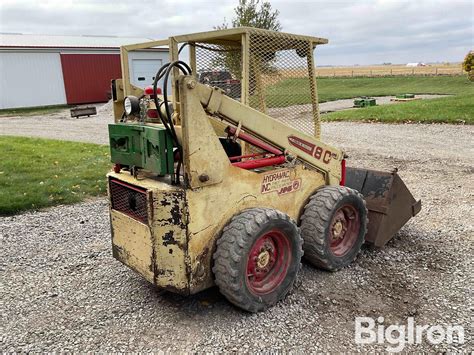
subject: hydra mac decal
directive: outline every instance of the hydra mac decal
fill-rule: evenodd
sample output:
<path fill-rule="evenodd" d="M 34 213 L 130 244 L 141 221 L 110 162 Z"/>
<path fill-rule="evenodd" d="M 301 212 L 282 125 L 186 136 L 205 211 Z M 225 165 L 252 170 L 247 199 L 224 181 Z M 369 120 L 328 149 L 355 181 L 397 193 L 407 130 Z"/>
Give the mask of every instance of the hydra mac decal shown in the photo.
<path fill-rule="evenodd" d="M 276 192 L 280 195 L 297 191 L 301 186 L 301 179 L 292 179 L 290 169 L 284 169 L 268 173 L 263 175 L 263 178 L 261 188 L 261 194 Z"/>

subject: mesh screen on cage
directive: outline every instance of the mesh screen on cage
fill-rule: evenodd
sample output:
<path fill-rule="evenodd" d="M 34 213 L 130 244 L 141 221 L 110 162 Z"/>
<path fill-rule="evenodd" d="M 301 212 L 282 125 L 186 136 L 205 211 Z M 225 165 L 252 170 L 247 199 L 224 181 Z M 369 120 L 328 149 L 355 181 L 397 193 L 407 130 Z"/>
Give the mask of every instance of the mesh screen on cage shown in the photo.
<path fill-rule="evenodd" d="M 308 74 L 308 64 L 309 42 L 295 39 L 290 36 L 284 37 L 279 36 L 274 38 L 253 32 L 250 36 L 249 75 L 249 102 L 250 106 L 303 132 L 312 135 L 314 134 L 314 125 L 313 108 L 311 102 L 311 81 Z"/>
<path fill-rule="evenodd" d="M 318 118 L 317 108 L 312 101 L 312 94 L 315 98 L 316 89 L 310 77 L 309 67 L 312 63 L 312 57 L 308 58 L 308 54 L 313 50 L 309 42 L 286 34 L 278 33 L 273 36 L 258 31 L 250 32 L 249 40 L 248 67 L 248 105 L 292 127 L 310 135 L 315 135 L 315 123 Z M 234 99 L 241 101 L 243 87 L 241 82 L 247 79 L 243 77 L 242 49 L 239 42 L 235 44 L 221 45 L 205 43 L 198 43 L 194 44 L 196 52 L 196 68 L 199 82 L 221 88 L 225 94 Z"/>
<path fill-rule="evenodd" d="M 196 43 L 196 67 L 199 82 L 212 86 L 221 88 L 225 94 L 239 101 L 241 97 L 242 58 L 240 46 L 229 46 L 200 43 Z"/>

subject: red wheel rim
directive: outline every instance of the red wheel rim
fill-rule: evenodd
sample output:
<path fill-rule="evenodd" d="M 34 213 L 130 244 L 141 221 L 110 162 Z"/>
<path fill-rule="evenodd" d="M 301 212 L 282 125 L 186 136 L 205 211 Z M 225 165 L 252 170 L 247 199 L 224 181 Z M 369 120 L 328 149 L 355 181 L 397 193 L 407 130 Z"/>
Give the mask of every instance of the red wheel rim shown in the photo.
<path fill-rule="evenodd" d="M 344 205 L 335 212 L 331 221 L 329 233 L 330 237 L 330 250 L 334 255 L 339 257 L 345 255 L 350 251 L 357 241 L 360 229 L 360 221 L 359 214 L 355 208 L 351 205 Z"/>
<path fill-rule="evenodd" d="M 291 260 L 291 249 L 289 239 L 280 231 L 274 229 L 264 234 L 257 239 L 251 248 L 248 256 L 246 269 L 247 273 L 246 279 L 247 285 L 251 292 L 258 295 L 262 295 L 267 294 L 275 290 L 283 281 L 286 277 Z"/>

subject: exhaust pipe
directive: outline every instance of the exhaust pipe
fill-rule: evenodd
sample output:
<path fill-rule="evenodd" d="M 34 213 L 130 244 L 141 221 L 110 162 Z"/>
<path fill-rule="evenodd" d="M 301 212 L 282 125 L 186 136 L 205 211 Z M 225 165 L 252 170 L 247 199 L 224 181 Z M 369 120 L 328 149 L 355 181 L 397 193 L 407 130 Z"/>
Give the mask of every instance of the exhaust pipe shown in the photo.
<path fill-rule="evenodd" d="M 345 185 L 360 192 L 364 197 L 368 211 L 368 215 L 369 223 L 365 241 L 378 247 L 382 247 L 414 216 L 421 210 L 421 200 L 415 200 L 415 199 L 395 170 L 391 172 L 386 172 L 364 169 L 347 167 Z"/>

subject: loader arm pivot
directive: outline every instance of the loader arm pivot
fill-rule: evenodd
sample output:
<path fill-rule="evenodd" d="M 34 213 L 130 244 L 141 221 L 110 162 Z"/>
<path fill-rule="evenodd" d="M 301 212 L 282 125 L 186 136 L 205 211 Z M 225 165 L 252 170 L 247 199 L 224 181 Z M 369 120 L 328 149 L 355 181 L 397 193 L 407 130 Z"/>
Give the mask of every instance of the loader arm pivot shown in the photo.
<path fill-rule="evenodd" d="M 300 131 L 293 128 L 265 114 L 239 102 L 225 95 L 222 90 L 198 83 L 190 76 L 183 76 L 179 79 L 185 82 L 180 87 L 194 92 L 207 112 L 212 115 L 211 119 L 222 121 L 241 127 L 244 131 L 257 137 L 262 140 L 283 150 L 290 160 L 292 156 L 314 169 L 318 170 L 326 175 L 327 183 L 333 185 L 339 184 L 341 177 L 341 162 L 344 157 L 344 152 Z"/>

